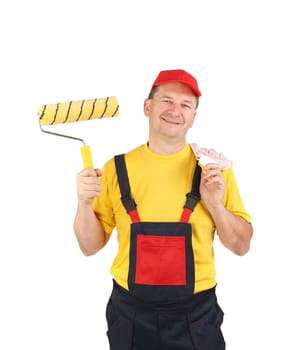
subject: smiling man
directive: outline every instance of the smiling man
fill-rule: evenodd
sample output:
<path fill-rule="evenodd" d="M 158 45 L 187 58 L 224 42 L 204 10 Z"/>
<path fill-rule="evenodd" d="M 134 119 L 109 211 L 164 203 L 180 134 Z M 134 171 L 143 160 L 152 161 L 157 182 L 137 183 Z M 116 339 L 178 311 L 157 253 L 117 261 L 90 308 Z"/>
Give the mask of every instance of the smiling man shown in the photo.
<path fill-rule="evenodd" d="M 188 129 L 192 127 L 196 113 L 198 102 L 198 98 L 201 94 L 193 77 L 187 73 L 180 70 L 166 71 L 161 72 L 155 81 L 148 98 L 144 103 L 144 111 L 146 116 L 149 117 L 149 148 L 155 152 L 162 154 L 166 154 L 173 153 L 183 148 L 186 142 L 186 136 Z"/>
<path fill-rule="evenodd" d="M 111 350 L 191 350 L 195 349 L 210 350 L 225 350 L 225 342 L 221 329 L 223 314 L 216 297 L 216 279 L 213 241 L 216 234 L 227 249 L 240 256 L 248 252 L 253 231 L 250 218 L 243 205 L 232 167 L 224 167 L 224 159 L 209 151 L 212 161 L 205 165 L 200 165 L 191 145 L 186 142 L 187 131 L 193 126 L 201 93 L 196 79 L 183 69 L 161 71 L 153 83 L 148 97 L 144 102 L 144 114 L 149 120 L 149 137 L 146 143 L 124 154 L 118 155 L 107 161 L 102 169 L 83 169 L 77 176 L 78 206 L 74 222 L 74 229 L 82 252 L 86 255 L 95 254 L 107 244 L 112 232 L 116 227 L 119 247 L 118 251 L 112 262 L 113 290 L 107 305 L 106 313 L 108 328 L 107 332 Z"/>

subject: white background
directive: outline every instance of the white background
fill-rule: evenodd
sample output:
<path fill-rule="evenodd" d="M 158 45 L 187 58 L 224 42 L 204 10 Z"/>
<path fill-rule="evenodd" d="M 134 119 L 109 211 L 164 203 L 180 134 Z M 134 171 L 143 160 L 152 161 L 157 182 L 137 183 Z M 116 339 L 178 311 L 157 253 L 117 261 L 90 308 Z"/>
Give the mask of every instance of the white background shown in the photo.
<path fill-rule="evenodd" d="M 0 6 L 1 162 L 0 198 L 1 202 L 0 239 L 0 350 L 108 349 L 106 337 L 105 308 L 112 284 L 109 269 L 116 251 L 115 234 L 105 249 L 92 257 L 84 257 L 79 250 L 72 227 L 77 200 L 75 182 L 76 173 L 82 168 L 79 142 L 42 134 L 38 124 L 37 107 L 42 104 L 117 95 L 120 103 L 120 115 L 114 119 L 61 125 L 64 132 L 84 138 L 91 147 L 95 166 L 101 167 L 108 158 L 146 141 L 147 135 L 147 120 L 143 114 L 143 102 L 157 73 L 162 69 L 183 68 L 197 76 L 202 94 L 197 120 L 189 135 L 189 141 L 221 151 L 233 160 L 234 169 L 245 205 L 253 219 L 254 235 L 250 252 L 244 257 L 235 256 L 216 242 L 218 297 L 225 314 L 223 329 L 229 350 L 278 349 L 301 349 L 300 330 L 299 244 L 300 226 L 300 125 L 301 66 L 300 41 L 301 25 L 298 1 L 237 0 L 219 1 L 134 1 L 112 0 L 30 1 L 3 1 Z"/>

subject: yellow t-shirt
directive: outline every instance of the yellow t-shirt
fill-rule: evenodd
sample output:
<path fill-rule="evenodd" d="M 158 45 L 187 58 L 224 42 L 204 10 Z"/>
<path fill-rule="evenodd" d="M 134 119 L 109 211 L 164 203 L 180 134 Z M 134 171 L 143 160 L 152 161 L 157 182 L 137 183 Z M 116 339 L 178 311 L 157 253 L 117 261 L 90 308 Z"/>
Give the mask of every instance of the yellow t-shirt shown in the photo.
<path fill-rule="evenodd" d="M 196 162 L 195 156 L 188 143 L 179 153 L 166 156 L 159 155 L 149 150 L 148 145 L 144 144 L 125 154 L 125 158 L 132 196 L 137 205 L 137 210 L 142 221 L 153 222 L 179 222 L 186 199 L 186 194 L 191 191 L 192 179 Z M 101 179 L 102 189 L 100 196 L 94 200 L 94 210 L 104 229 L 108 234 L 112 234 L 113 228 L 117 227 L 118 247 L 118 252 L 112 264 L 110 271 L 117 283 L 128 289 L 127 283 L 129 263 L 130 229 L 131 220 L 120 199 L 121 195 L 116 174 L 114 159 L 112 158 L 104 165 Z M 195 265 L 195 293 L 211 288 L 216 284 L 213 244 L 215 225 L 208 211 L 203 203 L 199 201 L 190 217 L 189 222 L 192 226 L 192 242 Z M 232 168 L 222 171 L 226 184 L 226 190 L 224 198 L 224 205 L 232 212 L 243 217 L 250 222 L 250 217 L 243 205 Z"/>

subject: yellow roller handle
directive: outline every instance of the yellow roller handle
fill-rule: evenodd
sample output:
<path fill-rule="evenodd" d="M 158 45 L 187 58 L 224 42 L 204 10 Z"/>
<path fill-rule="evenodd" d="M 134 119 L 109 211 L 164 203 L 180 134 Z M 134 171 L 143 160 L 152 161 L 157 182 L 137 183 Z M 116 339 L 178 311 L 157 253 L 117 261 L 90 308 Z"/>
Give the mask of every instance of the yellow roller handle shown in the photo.
<path fill-rule="evenodd" d="M 83 159 L 84 168 L 89 168 L 94 169 L 92 158 L 91 149 L 90 151 L 90 146 L 89 146 L 86 145 L 81 147 L 82 161 Z"/>

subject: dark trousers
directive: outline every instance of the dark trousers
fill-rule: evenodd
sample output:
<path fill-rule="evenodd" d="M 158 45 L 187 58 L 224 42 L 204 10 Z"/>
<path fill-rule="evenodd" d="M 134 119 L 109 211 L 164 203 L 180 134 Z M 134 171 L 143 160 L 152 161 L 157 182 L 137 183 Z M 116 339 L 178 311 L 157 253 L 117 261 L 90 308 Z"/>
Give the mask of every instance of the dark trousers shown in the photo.
<path fill-rule="evenodd" d="M 223 321 L 223 311 L 218 305 L 215 292 L 215 288 L 196 294 L 191 298 L 175 301 L 154 302 L 144 301 L 133 296 L 126 290 L 113 281 L 113 290 L 107 305 L 106 314 L 108 329 L 107 333 L 111 350 L 225 350 L 225 342 L 220 328 Z"/>

